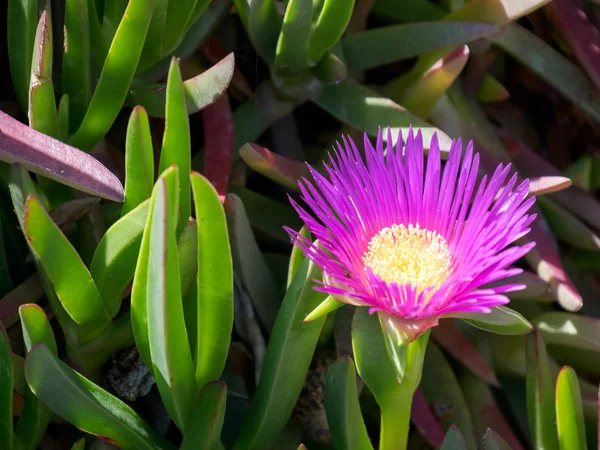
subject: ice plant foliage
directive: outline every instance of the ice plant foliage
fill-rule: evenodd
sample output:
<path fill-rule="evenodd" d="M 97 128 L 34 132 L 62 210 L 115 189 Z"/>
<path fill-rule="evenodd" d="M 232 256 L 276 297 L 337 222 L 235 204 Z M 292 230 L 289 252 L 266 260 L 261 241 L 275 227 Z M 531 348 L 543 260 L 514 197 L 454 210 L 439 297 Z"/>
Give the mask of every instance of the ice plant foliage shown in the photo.
<path fill-rule="evenodd" d="M 524 285 L 512 284 L 490 287 L 484 285 L 521 273 L 521 269 L 509 267 L 535 245 L 509 246 L 528 232 L 535 215 L 527 213 L 536 199 L 528 197 L 530 181 L 526 180 L 517 185 L 517 174 L 509 178 L 510 166 L 499 165 L 491 177 L 484 176 L 478 184 L 479 154 L 473 154 L 473 146 L 470 142 L 463 156 L 461 139 L 454 141 L 443 170 L 436 134 L 432 139 L 426 162 L 421 133 L 409 132 L 405 146 L 399 134 L 395 147 L 389 128 L 386 146 L 380 129 L 375 148 L 364 135 L 364 160 L 352 139 L 343 137 L 343 146 L 339 143 L 325 166 L 329 179 L 309 166 L 314 181 L 303 179 L 299 184 L 305 206 L 291 202 L 318 242 L 310 243 L 292 230 L 288 231 L 307 256 L 323 270 L 323 282 L 317 288 L 346 303 L 369 307 L 371 313 L 378 312 L 383 325 L 388 328 L 390 324 L 405 342 L 413 340 L 444 317 L 458 317 L 466 313 L 490 313 L 491 308 L 509 303 L 506 292 L 523 289 Z"/>

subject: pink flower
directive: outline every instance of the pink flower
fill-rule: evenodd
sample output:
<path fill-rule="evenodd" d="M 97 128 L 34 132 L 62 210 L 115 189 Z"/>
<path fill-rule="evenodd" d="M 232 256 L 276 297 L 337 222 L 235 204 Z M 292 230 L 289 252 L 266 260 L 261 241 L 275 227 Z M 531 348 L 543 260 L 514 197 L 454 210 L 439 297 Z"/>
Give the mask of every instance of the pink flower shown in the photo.
<path fill-rule="evenodd" d="M 323 270 L 323 282 L 317 288 L 346 303 L 369 307 L 371 313 L 378 312 L 385 329 L 391 323 L 405 341 L 411 341 L 446 316 L 458 317 L 465 313 L 489 313 L 491 308 L 508 303 L 507 292 L 523 289 L 523 285 L 509 284 L 487 288 L 486 284 L 519 274 L 521 269 L 508 267 L 534 247 L 532 243 L 520 247 L 510 245 L 526 234 L 535 216 L 526 214 L 536 199 L 528 198 L 529 184 L 527 179 L 516 187 L 516 173 L 504 184 L 511 167 L 499 165 L 491 177 L 483 176 L 476 189 L 479 159 L 470 142 L 461 162 L 462 140 L 454 141 L 447 161 L 442 171 L 437 135 L 433 136 L 426 164 L 421 133 L 410 132 L 403 149 L 400 135 L 394 150 L 390 129 L 385 149 L 380 129 L 375 149 L 365 134 L 364 145 L 365 163 L 351 138 L 343 138 L 344 146 L 339 145 L 326 168 L 328 179 L 309 166 L 314 181 L 303 179 L 299 184 L 306 207 L 301 206 L 292 200 L 292 204 L 310 231 L 319 241 L 316 245 L 304 240 L 295 230 L 287 230 L 308 257 Z"/>

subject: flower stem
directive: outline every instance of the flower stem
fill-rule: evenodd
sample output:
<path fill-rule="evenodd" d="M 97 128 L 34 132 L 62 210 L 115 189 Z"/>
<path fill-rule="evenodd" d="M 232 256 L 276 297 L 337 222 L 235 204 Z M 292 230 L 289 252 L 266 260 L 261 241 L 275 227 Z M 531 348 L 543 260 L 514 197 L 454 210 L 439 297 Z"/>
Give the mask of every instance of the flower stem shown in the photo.
<path fill-rule="evenodd" d="M 407 448 L 408 437 L 410 425 L 411 409 L 414 390 L 411 389 L 405 384 L 399 393 L 380 406 L 381 412 L 380 441 L 379 450 L 401 450 Z"/>

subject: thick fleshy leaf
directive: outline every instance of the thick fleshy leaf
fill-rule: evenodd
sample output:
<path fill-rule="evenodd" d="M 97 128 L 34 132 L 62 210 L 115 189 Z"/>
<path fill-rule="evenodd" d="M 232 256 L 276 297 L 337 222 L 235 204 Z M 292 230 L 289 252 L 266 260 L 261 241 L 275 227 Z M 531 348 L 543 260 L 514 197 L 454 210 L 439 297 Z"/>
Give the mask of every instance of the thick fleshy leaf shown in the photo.
<path fill-rule="evenodd" d="M 27 199 L 23 216 L 24 231 L 32 251 L 40 262 L 46 275 L 51 282 L 61 303 L 72 319 L 80 325 L 89 325 L 92 334 L 101 331 L 108 323 L 110 319 L 99 292 L 89 272 L 76 251 L 49 216 L 35 196 L 30 195 Z"/>
<path fill-rule="evenodd" d="M 248 15 L 247 24 L 247 30 L 251 41 L 258 54 L 269 64 L 273 63 L 276 52 L 276 48 L 282 25 L 282 20 L 277 9 L 275 0 L 256 0 L 251 3 Z"/>
<path fill-rule="evenodd" d="M 57 138 L 62 141 L 66 141 L 68 139 L 70 123 L 69 124 L 70 106 L 69 98 L 67 94 L 62 94 L 57 111 L 58 130 L 58 134 Z"/>
<path fill-rule="evenodd" d="M 187 432 L 184 437 L 180 450 L 207 450 L 219 448 L 222 444 L 220 442 L 220 437 L 224 419 L 227 396 L 227 388 L 224 383 L 217 381 L 207 383 L 201 391 L 194 410 L 191 415 L 187 426 Z"/>
<path fill-rule="evenodd" d="M 148 205 L 148 212 L 143 229 L 143 234 L 137 259 L 131 293 L 131 319 L 136 345 L 142 359 L 147 367 L 152 367 L 148 333 L 148 309 L 149 257 L 150 259 L 149 250 L 151 242 L 150 233 L 145 231 L 150 229 L 152 225 L 152 214 L 149 213 L 153 208 L 154 199 L 152 196 Z M 178 180 L 172 181 L 177 175 L 177 167 L 169 167 L 158 179 L 167 179 L 170 183 L 174 183 Z"/>
<path fill-rule="evenodd" d="M 550 233 L 540 225 L 540 215 L 530 226 L 531 230 L 529 234 L 529 240 L 536 242 L 536 246 L 525 256 L 526 261 L 535 269 L 539 277 L 545 281 L 548 282 L 552 293 L 562 307 L 570 311 L 578 311 L 581 307 L 583 303 L 582 298 L 567 273 L 561 261 Z"/>
<path fill-rule="evenodd" d="M 171 450 L 175 448 L 165 441 L 128 406 L 79 374 L 62 362 L 42 343 L 33 347 L 26 358 L 25 371 L 28 384 L 37 397 L 55 413 L 70 423 L 87 432 L 98 436 L 124 449 L 146 449 L 151 450 L 162 449 Z"/>
<path fill-rule="evenodd" d="M 239 153 L 244 162 L 254 170 L 260 173 L 266 177 L 280 184 L 293 191 L 299 191 L 298 182 L 302 177 L 309 177 L 309 171 L 305 163 L 276 154 L 265 148 L 254 144 L 246 144 L 239 149 Z"/>
<path fill-rule="evenodd" d="M 454 424 L 452 424 L 447 432 L 444 440 L 441 447 L 441 450 L 466 450 L 468 449 L 466 441 L 459 428 Z"/>
<path fill-rule="evenodd" d="M 173 165 L 177 166 L 179 175 L 178 188 L 178 204 L 180 220 L 177 229 L 177 237 L 182 232 L 187 220 L 191 215 L 191 197 L 189 173 L 191 168 L 191 149 L 189 121 L 187 115 L 180 70 L 177 60 L 173 58 L 168 77 L 167 90 L 165 132 L 164 132 L 159 165 L 159 174 L 164 172 L 167 168 Z"/>
<path fill-rule="evenodd" d="M 445 49 L 452 46 L 459 46 L 497 31 L 497 27 L 487 24 L 471 22 L 441 21 L 437 22 L 412 23 L 378 28 L 351 35 L 343 39 L 344 53 L 350 72 L 368 69 L 406 59 L 413 58 L 423 53 Z"/>
<path fill-rule="evenodd" d="M 407 136 L 409 126 L 422 132 L 424 143 L 429 143 L 434 133 L 438 135 L 440 151 L 446 156 L 449 152 L 452 140 L 441 130 L 425 122 L 391 100 L 382 96 L 366 87 L 359 84 L 352 80 L 345 80 L 337 85 L 324 87 L 311 93 L 311 100 L 325 110 L 342 121 L 373 136 L 377 135 L 379 127 L 383 124 L 391 126 L 392 136 L 396 137 L 399 128 L 403 130 L 403 136 Z"/>
<path fill-rule="evenodd" d="M 511 429 L 496 401 L 490 387 L 470 372 L 463 371 L 459 378 L 460 384 L 471 414 L 475 435 L 479 438 L 483 437 L 488 429 L 491 428 L 499 433 L 506 441 L 510 442 L 510 448 L 514 450 L 523 450 L 523 447 Z"/>
<path fill-rule="evenodd" d="M 146 37 L 137 68 L 137 73 L 143 72 L 164 56 L 163 45 L 167 15 L 167 9 L 169 4 L 169 0 L 155 0 L 153 12 Z M 182 24 L 178 24 L 176 31 L 183 30 Z"/>
<path fill-rule="evenodd" d="M 26 450 L 34 450 L 44 435 L 50 419 L 50 412 L 31 391 L 28 387 L 24 395 L 25 399 L 24 407 L 15 432 L 15 448 Z M 33 304 L 29 304 L 19 307 L 19 314 L 23 330 L 24 340 L 27 352 L 35 345 L 39 343 L 44 343 L 51 350 L 53 354 L 57 355 L 57 346 L 51 326 L 46 315 L 41 307 Z"/>
<path fill-rule="evenodd" d="M 69 114 L 69 121 L 71 129 L 76 129 L 79 125 L 85 114 L 91 98 L 91 72 L 90 39 L 88 0 L 69 0 L 65 2 L 64 31 L 64 52 L 62 62 L 62 80 L 63 92 L 69 96 L 70 103 Z"/>
<path fill-rule="evenodd" d="M 166 53 L 173 51 L 177 46 L 187 28 L 188 23 L 196 6 L 197 0 L 181 0 L 177 1 L 168 1 L 167 14 L 164 29 L 164 33 L 162 41 L 163 51 Z M 206 1 L 202 1 L 205 5 Z"/>
<path fill-rule="evenodd" d="M 575 248 L 580 250 L 595 251 L 600 251 L 600 237 L 584 223 L 580 220 L 572 213 L 549 199 L 539 198 L 536 205 L 541 209 L 548 224 L 558 239 L 565 242 Z"/>
<path fill-rule="evenodd" d="M 560 372 L 557 379 L 556 388 L 556 417 L 560 450 L 587 450 L 585 425 L 584 421 L 581 397 L 581 393 L 576 373 L 572 368 L 565 366 Z"/>
<path fill-rule="evenodd" d="M 531 32 L 515 24 L 510 24 L 505 27 L 502 33 L 491 36 L 490 39 L 550 84 L 595 120 L 600 122 L 600 95 L 593 84 L 579 68 Z"/>
<path fill-rule="evenodd" d="M 147 221 L 150 200 L 146 200 L 112 225 L 103 236 L 94 253 L 90 267 L 90 272 L 97 286 L 105 306 L 112 318 L 119 311 L 123 294 L 134 275 L 144 228 Z"/>
<path fill-rule="evenodd" d="M 138 63 L 152 14 L 153 4 L 145 0 L 132 0 L 128 3 L 103 65 L 100 76 L 85 116 L 79 128 L 71 138 L 69 144 L 83 150 L 90 150 L 101 140 L 111 127 L 121 108 L 128 92 Z"/>
<path fill-rule="evenodd" d="M 85 444 L 86 442 L 84 437 L 81 438 L 75 442 L 71 448 L 71 450 L 85 450 Z"/>
<path fill-rule="evenodd" d="M 148 70 L 143 69 L 142 78 L 150 80 L 155 80 L 162 77 L 168 70 L 171 61 L 174 56 L 183 59 L 190 55 L 205 41 L 228 14 L 231 9 L 231 0 L 216 0 L 211 2 L 198 19 L 191 25 L 177 49 L 163 58 Z M 198 6 L 205 0 L 198 0 Z M 156 14 L 156 1 L 155 4 L 155 10 L 154 14 Z"/>
<path fill-rule="evenodd" d="M 309 40 L 313 28 L 312 23 L 312 16 L 313 0 L 289 0 L 287 4 L 280 35 L 277 45 L 274 63 L 275 73 L 279 75 L 292 75 L 308 69 L 308 62 Z M 317 32 L 317 28 L 315 28 L 313 33 Z M 346 1 L 346 3 L 352 3 L 352 1 Z"/>
<path fill-rule="evenodd" d="M 572 181 L 568 178 L 560 176 L 544 176 L 540 177 L 536 177 L 530 178 L 530 195 L 540 196 L 541 195 L 557 192 L 568 188 L 572 185 Z"/>
<path fill-rule="evenodd" d="M 28 170 L 85 192 L 115 201 L 123 201 L 123 188 L 117 177 L 95 159 L 79 150 L 34 130 L 0 111 L 0 160 L 13 164 L 18 163 Z"/>
<path fill-rule="evenodd" d="M 14 380 L 12 356 L 12 352 L 9 339 L 3 327 L 0 325 L 0 447 L 11 450 L 14 436 L 13 433 L 13 386 Z"/>
<path fill-rule="evenodd" d="M 462 332 L 451 320 L 441 320 L 438 326 L 432 328 L 432 336 L 441 347 L 464 366 L 481 379 L 495 386 L 500 386 L 493 369 L 487 363 L 474 344 Z"/>
<path fill-rule="evenodd" d="M 198 331 L 196 353 L 194 358 L 196 381 L 200 389 L 210 381 L 218 380 L 225 366 L 229 349 L 233 324 L 233 266 L 227 225 L 224 208 L 215 189 L 209 181 L 200 174 L 192 172 L 191 179 L 198 229 L 197 319 L 197 327 Z"/>
<path fill-rule="evenodd" d="M 469 50 L 467 46 L 463 45 L 440 59 L 424 73 L 420 79 L 415 80 L 411 71 L 407 76 L 402 76 L 392 81 L 386 85 L 385 90 L 388 96 L 419 117 L 428 118 L 441 97 L 449 88 L 460 74 L 466 63 L 469 55 Z"/>
<path fill-rule="evenodd" d="M 7 29 L 8 54 L 11 77 L 15 92 L 23 110 L 27 111 L 31 72 L 32 58 L 34 47 L 34 43 L 38 21 L 38 0 L 8 0 L 7 19 L 6 25 Z"/>
<path fill-rule="evenodd" d="M 35 38 L 29 90 L 29 104 L 28 111 L 29 125 L 36 130 L 53 137 L 58 137 L 58 124 L 56 103 L 52 78 L 53 54 L 52 22 L 50 8 L 50 2 L 46 2 L 46 9 L 43 10 L 39 20 Z"/>
<path fill-rule="evenodd" d="M 552 295 L 549 284 L 538 276 L 529 271 L 525 271 L 520 274 L 488 284 L 486 287 L 494 287 L 509 284 L 522 284 L 526 286 L 523 290 L 507 293 L 507 296 L 512 300 L 530 300 L 542 302 L 552 302 L 556 300 Z"/>
<path fill-rule="evenodd" d="M 322 301 L 326 294 L 314 290 L 314 280 L 320 277 L 320 270 L 306 259 L 299 269 L 285 296 L 269 341 L 267 352 L 260 379 L 236 442 L 234 449 L 255 450 L 267 448 L 277 439 L 291 415 L 302 388 L 325 318 L 307 323 L 303 321 L 307 314 Z"/>
<path fill-rule="evenodd" d="M 472 450 L 477 449 L 477 440 L 474 432 L 473 421 L 462 390 L 449 363 L 437 345 L 430 343 L 427 349 L 423 369 L 423 378 L 420 386 L 426 399 L 443 429 L 447 430 L 452 424 L 456 424 L 461 431 L 466 441 L 466 448 Z"/>
<path fill-rule="evenodd" d="M 308 54 L 309 60 L 312 65 L 316 64 L 323 56 L 327 50 L 331 49 L 339 40 L 342 36 L 351 18 L 354 7 L 355 0 L 324 0 L 323 5 L 317 18 L 313 26 L 309 44 Z"/>
<path fill-rule="evenodd" d="M 198 338 L 197 323 L 198 314 L 197 289 L 198 253 L 198 229 L 196 220 L 190 217 L 177 244 L 178 260 L 180 271 L 181 291 L 185 323 L 192 355 L 196 354 L 197 336 Z"/>
<path fill-rule="evenodd" d="M 498 334 L 513 335 L 527 334 L 533 330 L 532 325 L 519 313 L 506 307 L 501 306 L 492 308 L 492 312 L 488 314 L 484 313 L 472 313 L 460 315 L 460 318 L 473 326 L 483 330 Z"/>
<path fill-rule="evenodd" d="M 324 403 L 328 422 L 335 448 L 353 450 L 366 450 L 373 449 L 364 422 L 359 403 L 357 388 L 357 380 L 353 361 L 348 355 L 339 359 L 329 368 L 325 382 L 325 394 Z"/>
<path fill-rule="evenodd" d="M 527 403 L 527 413 L 532 442 L 535 448 L 552 450 L 559 448 L 555 420 L 554 381 L 550 369 L 544 342 L 540 333 L 531 333 L 527 338 L 526 357 L 527 364 L 526 381 Z"/>
<path fill-rule="evenodd" d="M 548 312 L 535 317 L 533 323 L 542 335 L 550 353 L 560 362 L 584 371 L 600 374 L 600 319 L 566 312 Z"/>
<path fill-rule="evenodd" d="M 224 94 L 230 83 L 233 75 L 235 59 L 234 54 L 230 53 L 222 60 L 207 70 L 183 82 L 183 89 L 187 113 L 191 115 L 211 105 Z M 168 90 L 166 84 L 141 84 L 137 83 L 132 86 L 127 98 L 128 106 L 139 105 L 144 107 L 150 116 L 164 118 L 166 113 L 167 92 Z"/>
<path fill-rule="evenodd" d="M 244 286 L 248 292 L 259 319 L 264 328 L 268 330 L 272 329 L 281 303 L 279 291 L 271 273 L 258 246 L 249 223 L 244 206 L 240 199 L 235 194 L 228 194 L 225 203 L 225 208 L 230 232 L 231 248 L 234 264 Z"/>
<path fill-rule="evenodd" d="M 204 140 L 204 157 L 203 172 L 206 178 L 212 183 L 220 197 L 222 201 L 227 192 L 234 151 L 234 144 L 233 117 L 228 95 L 223 95 L 213 104 L 204 109 L 202 113 L 205 137 Z"/>
<path fill-rule="evenodd" d="M 184 431 L 193 405 L 193 401 L 198 391 L 194 377 L 193 363 L 185 324 L 181 299 L 181 288 L 176 237 L 178 194 L 178 171 L 174 167 L 169 169 L 159 178 L 153 191 L 147 225 L 144 231 L 143 241 L 149 240 L 148 252 L 146 290 L 148 338 L 148 343 L 153 373 L 166 410 L 180 430 Z"/>
<path fill-rule="evenodd" d="M 125 162 L 125 198 L 121 215 L 124 216 L 145 200 L 150 197 L 154 183 L 154 156 L 148 116 L 143 107 L 135 107 L 132 111 L 128 125 L 126 137 Z"/>

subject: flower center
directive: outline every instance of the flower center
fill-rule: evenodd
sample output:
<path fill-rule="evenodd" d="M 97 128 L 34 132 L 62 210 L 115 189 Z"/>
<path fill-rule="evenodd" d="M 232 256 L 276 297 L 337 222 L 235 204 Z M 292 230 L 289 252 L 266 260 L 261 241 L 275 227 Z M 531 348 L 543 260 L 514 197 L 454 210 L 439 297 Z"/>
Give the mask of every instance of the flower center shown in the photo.
<path fill-rule="evenodd" d="M 367 251 L 363 257 L 364 264 L 385 281 L 389 283 L 394 281 L 400 285 L 409 284 L 416 288 L 418 293 L 429 287 L 439 288 L 450 274 L 451 258 L 447 242 L 438 232 L 420 228 L 418 224 L 405 226 L 396 224 L 382 229 L 370 240 Z"/>

